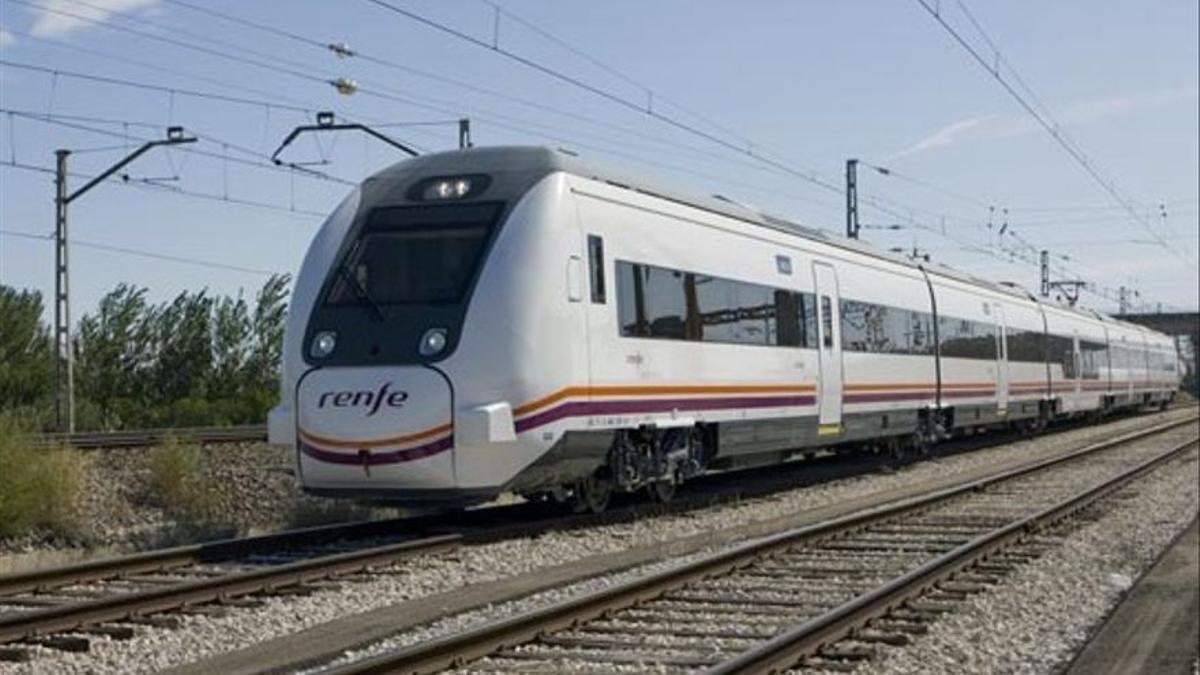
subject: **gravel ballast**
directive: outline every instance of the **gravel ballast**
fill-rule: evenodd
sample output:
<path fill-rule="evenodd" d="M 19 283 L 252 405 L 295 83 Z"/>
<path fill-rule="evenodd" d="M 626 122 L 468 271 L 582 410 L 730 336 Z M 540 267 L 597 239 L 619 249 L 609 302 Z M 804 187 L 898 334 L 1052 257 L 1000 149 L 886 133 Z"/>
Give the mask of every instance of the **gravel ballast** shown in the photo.
<path fill-rule="evenodd" d="M 903 649 L 884 648 L 880 657 L 858 669 L 858 673 L 905 675 L 920 673 L 1056 673 L 1068 663 L 1136 580 L 1183 529 L 1198 516 L 1200 475 L 1196 452 L 1157 470 L 1153 476 L 1121 491 L 1134 497 L 1120 500 L 1117 506 L 1104 507 L 1103 516 L 1071 532 L 1048 554 L 1022 567 L 1001 585 L 968 599 L 960 609 L 930 625 L 929 633 Z"/>
<path fill-rule="evenodd" d="M 1163 416 L 1145 416 L 989 449 L 922 462 L 890 474 L 871 474 L 694 512 L 584 530 L 549 533 L 536 538 L 505 541 L 412 559 L 374 578 L 301 597 L 267 598 L 261 608 L 231 610 L 228 616 L 184 616 L 177 630 L 147 628 L 131 640 L 96 639 L 89 654 L 42 652 L 29 664 L 0 664 L 0 672 L 152 672 L 305 629 L 347 615 L 600 554 L 642 546 L 792 514 L 886 490 L 977 471 L 1015 457 L 1030 458 L 1106 438 L 1162 420 Z M 1185 429 L 1174 432 L 1181 438 L 1193 430 Z"/>

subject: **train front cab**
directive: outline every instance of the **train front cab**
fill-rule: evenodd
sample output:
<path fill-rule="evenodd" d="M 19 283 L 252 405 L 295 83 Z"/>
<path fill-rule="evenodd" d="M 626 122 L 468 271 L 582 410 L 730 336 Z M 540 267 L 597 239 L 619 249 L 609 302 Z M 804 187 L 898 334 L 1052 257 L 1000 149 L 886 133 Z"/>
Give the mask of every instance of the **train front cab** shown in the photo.
<path fill-rule="evenodd" d="M 547 174 L 544 168 L 503 170 L 464 174 L 455 157 L 405 162 L 364 184 L 362 198 L 352 217 L 325 224 L 300 273 L 285 342 L 285 403 L 271 414 L 272 439 L 294 442 L 299 479 L 307 492 L 324 496 L 359 498 L 377 502 L 459 505 L 491 499 L 522 465 L 532 462 L 536 449 L 516 447 L 513 411 L 528 386 L 541 391 L 541 383 L 514 382 L 511 375 L 529 355 L 514 353 L 513 333 L 527 332 L 530 321 L 497 298 L 513 297 L 512 283 L 538 270 L 526 269 L 522 258 L 530 249 L 499 235 L 524 194 Z M 562 374 L 563 368 L 541 355 L 549 371 Z M 486 165 L 486 154 L 469 165 Z M 429 198 L 445 192 L 457 198 Z"/>

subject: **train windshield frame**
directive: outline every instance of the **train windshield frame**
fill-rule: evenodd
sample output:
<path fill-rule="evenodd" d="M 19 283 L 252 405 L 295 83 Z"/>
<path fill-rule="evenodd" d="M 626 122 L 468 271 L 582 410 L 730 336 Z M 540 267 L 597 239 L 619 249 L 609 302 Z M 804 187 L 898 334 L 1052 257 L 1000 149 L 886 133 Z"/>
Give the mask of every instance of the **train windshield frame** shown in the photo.
<path fill-rule="evenodd" d="M 326 294 L 324 304 L 330 307 L 363 306 L 370 308 L 422 305 L 455 305 L 463 300 L 480 265 L 503 208 L 502 202 L 459 203 L 459 204 L 377 207 L 370 213 L 355 242 L 349 247 L 333 273 L 334 277 Z"/>

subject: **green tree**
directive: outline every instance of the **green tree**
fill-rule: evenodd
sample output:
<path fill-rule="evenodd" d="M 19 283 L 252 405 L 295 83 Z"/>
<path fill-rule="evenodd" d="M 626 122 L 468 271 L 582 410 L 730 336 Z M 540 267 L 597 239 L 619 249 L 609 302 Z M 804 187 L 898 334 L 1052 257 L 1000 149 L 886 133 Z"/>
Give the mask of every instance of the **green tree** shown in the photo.
<path fill-rule="evenodd" d="M 211 330 L 213 361 L 206 389 L 210 397 L 226 400 L 236 399 L 246 391 L 244 373 L 251 354 L 251 323 L 249 307 L 240 294 L 237 298 L 221 298 L 214 303 Z"/>
<path fill-rule="evenodd" d="M 247 390 L 259 404 L 256 414 L 264 417 L 269 408 L 277 400 L 278 394 L 283 337 L 287 313 L 288 286 L 291 280 L 290 275 L 276 275 L 271 276 L 264 284 L 257 295 L 252 325 L 252 346 L 245 373 L 248 385 Z"/>
<path fill-rule="evenodd" d="M 205 290 L 192 293 L 182 292 L 169 304 L 161 308 L 156 317 L 157 355 L 153 391 L 159 405 L 167 405 L 185 398 L 205 396 L 204 385 L 211 381 L 211 371 L 213 360 L 210 324 L 213 300 Z"/>
<path fill-rule="evenodd" d="M 97 408 L 99 427 L 114 428 L 140 423 L 145 406 L 151 400 L 148 390 L 155 367 L 156 309 L 145 300 L 147 289 L 120 284 L 100 300 L 97 315 L 84 315 L 79 324 L 76 352 L 77 357 L 76 380 L 80 398 Z"/>
<path fill-rule="evenodd" d="M 38 291 L 19 291 L 11 287 L 0 285 L 0 408 L 7 409 L 27 408 L 43 404 L 53 395 L 54 367 L 52 341 L 48 327 L 41 322 L 43 307 L 41 295 Z"/>

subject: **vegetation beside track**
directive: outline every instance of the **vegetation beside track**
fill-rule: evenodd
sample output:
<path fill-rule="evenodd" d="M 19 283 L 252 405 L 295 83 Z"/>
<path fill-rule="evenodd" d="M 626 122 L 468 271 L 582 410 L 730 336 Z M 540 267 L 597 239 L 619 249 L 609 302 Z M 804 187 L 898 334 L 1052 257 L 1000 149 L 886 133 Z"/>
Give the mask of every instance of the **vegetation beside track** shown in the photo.
<path fill-rule="evenodd" d="M 217 518 L 220 510 L 219 495 L 211 473 L 205 467 L 205 456 L 201 447 L 169 438 L 166 442 L 152 450 L 149 462 L 149 475 L 146 487 L 147 499 L 182 524 L 190 526 L 202 525 Z"/>
<path fill-rule="evenodd" d="M 278 397 L 278 368 L 290 277 L 278 274 L 269 278 L 257 292 L 252 303 L 241 297 L 213 296 L 206 290 L 184 291 L 169 302 L 150 304 L 145 288 L 121 284 L 102 298 L 96 312 L 80 318 L 74 334 L 77 429 L 95 430 L 261 424 Z M 34 432 L 53 429 L 54 361 L 52 328 L 43 321 L 45 303 L 40 293 L 0 285 L 0 410 L 21 418 Z"/>
<path fill-rule="evenodd" d="M 48 531 L 60 536 L 69 537 L 76 535 L 81 525 L 80 505 L 86 458 L 79 451 L 60 445 L 34 446 L 24 442 L 19 423 L 12 416 L 0 414 L 0 538 L 20 536 L 34 530 Z"/>

